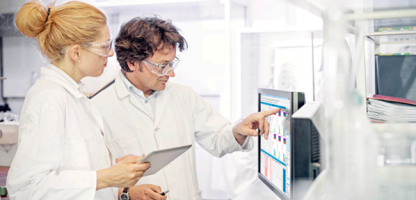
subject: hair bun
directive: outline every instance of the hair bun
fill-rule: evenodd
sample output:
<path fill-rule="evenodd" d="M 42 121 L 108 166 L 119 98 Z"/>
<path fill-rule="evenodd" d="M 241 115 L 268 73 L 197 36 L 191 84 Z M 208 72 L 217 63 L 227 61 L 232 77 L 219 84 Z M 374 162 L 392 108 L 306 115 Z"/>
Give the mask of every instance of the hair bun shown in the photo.
<path fill-rule="evenodd" d="M 65 54 L 60 53 L 66 47 L 75 44 L 81 44 L 93 42 L 99 38 L 107 26 L 106 23 L 107 22 L 106 17 L 103 12 L 91 5 L 80 1 L 70 1 L 56 7 L 55 8 L 54 3 L 44 6 L 38 1 L 30 1 L 22 6 L 18 12 L 17 12 L 15 20 L 17 29 L 23 34 L 29 37 L 35 38 L 38 42 L 42 54 L 47 56 L 52 62 L 58 61 L 64 58 Z M 48 8 L 50 8 L 50 12 L 48 16 Z"/>
<path fill-rule="evenodd" d="M 17 29 L 23 34 L 29 37 L 36 37 L 44 30 L 45 26 L 45 21 L 47 17 L 47 8 L 46 8 L 38 1 L 34 0 L 24 4 L 17 13 L 16 15 L 16 19 L 15 20 Z M 49 18 L 50 20 L 50 15 Z"/>

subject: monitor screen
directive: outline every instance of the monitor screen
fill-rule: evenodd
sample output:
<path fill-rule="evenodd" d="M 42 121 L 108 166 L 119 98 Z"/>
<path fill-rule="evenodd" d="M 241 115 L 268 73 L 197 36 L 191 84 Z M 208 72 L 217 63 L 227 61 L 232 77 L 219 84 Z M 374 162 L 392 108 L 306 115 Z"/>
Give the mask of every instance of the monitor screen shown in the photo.
<path fill-rule="evenodd" d="M 264 134 L 260 139 L 260 174 L 264 176 L 279 192 L 284 194 L 286 197 L 290 198 L 290 188 L 291 182 L 290 169 L 291 165 L 290 142 L 290 132 L 291 102 L 290 97 L 279 96 L 260 94 L 260 103 L 259 107 L 260 111 L 270 110 L 276 108 L 281 108 L 280 112 L 276 114 L 268 116 L 266 119 L 269 123 L 269 134 L 268 139 L 265 139 Z"/>
<path fill-rule="evenodd" d="M 409 99 L 416 100 L 416 55 L 399 55 L 385 56 L 375 55 L 375 72 L 376 94 Z"/>

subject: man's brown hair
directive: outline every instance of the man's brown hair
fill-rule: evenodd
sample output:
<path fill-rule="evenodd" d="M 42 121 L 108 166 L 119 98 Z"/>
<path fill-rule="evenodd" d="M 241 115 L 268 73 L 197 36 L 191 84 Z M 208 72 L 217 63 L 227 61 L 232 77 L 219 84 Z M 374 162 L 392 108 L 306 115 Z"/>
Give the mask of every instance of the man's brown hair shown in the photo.
<path fill-rule="evenodd" d="M 176 47 L 181 51 L 186 49 L 188 45 L 184 37 L 179 34 L 179 29 L 172 24 L 170 20 L 163 20 L 156 16 L 152 17 L 147 17 L 143 18 L 139 17 L 133 19 L 123 25 L 118 36 L 115 41 L 115 49 L 118 61 L 122 69 L 127 72 L 133 72 L 128 68 L 127 62 L 133 63 L 142 61 L 150 56 L 153 56 L 155 51 L 163 50 L 168 45 L 172 45 L 175 49 Z"/>

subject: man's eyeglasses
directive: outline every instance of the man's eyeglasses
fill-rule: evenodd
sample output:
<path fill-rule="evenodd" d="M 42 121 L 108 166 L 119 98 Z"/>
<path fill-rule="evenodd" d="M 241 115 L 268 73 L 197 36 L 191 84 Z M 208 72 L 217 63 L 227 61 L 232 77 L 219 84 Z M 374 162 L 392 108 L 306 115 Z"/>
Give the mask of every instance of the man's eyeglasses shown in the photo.
<path fill-rule="evenodd" d="M 159 64 L 154 63 L 146 59 L 142 61 L 145 61 L 145 64 L 149 69 L 151 71 L 155 74 L 159 76 L 164 76 L 170 72 L 170 70 L 175 70 L 177 67 L 180 60 L 176 57 L 173 61 L 169 63 Z"/>

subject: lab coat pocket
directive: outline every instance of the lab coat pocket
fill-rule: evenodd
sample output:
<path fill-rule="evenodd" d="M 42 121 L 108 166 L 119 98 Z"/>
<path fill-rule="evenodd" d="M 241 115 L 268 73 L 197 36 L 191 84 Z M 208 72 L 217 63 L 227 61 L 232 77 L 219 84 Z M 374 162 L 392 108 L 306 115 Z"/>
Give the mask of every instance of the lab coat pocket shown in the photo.
<path fill-rule="evenodd" d="M 121 138 L 108 138 L 106 139 L 107 143 L 108 146 L 113 154 L 114 154 L 115 158 L 119 158 L 125 156 L 129 154 L 136 155 L 138 156 L 143 154 L 142 149 L 141 151 L 140 145 L 136 137 L 125 137 Z"/>

